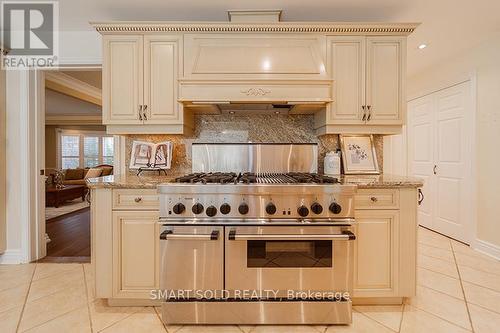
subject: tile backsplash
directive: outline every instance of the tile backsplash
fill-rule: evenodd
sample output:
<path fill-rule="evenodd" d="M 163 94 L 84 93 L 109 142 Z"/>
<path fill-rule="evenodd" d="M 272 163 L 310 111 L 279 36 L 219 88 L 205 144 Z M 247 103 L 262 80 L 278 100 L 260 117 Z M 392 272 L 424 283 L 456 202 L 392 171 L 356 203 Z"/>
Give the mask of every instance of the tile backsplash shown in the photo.
<path fill-rule="evenodd" d="M 173 176 L 191 173 L 191 143 L 196 142 L 211 143 L 215 142 L 236 143 L 248 142 L 261 143 L 269 142 L 274 143 L 318 143 L 319 159 L 318 164 L 319 172 L 323 172 L 323 160 L 326 153 L 340 147 L 338 135 L 325 135 L 316 137 L 314 127 L 314 119 L 312 115 L 196 115 L 195 120 L 195 130 L 192 136 L 182 135 L 126 135 L 127 171 L 134 174 L 135 170 L 128 170 L 128 162 L 130 158 L 133 140 L 153 142 L 172 141 L 173 145 L 173 151 L 172 166 L 168 173 Z M 374 135 L 374 138 L 379 166 L 382 172 L 383 150 L 383 140 L 381 135 Z"/>

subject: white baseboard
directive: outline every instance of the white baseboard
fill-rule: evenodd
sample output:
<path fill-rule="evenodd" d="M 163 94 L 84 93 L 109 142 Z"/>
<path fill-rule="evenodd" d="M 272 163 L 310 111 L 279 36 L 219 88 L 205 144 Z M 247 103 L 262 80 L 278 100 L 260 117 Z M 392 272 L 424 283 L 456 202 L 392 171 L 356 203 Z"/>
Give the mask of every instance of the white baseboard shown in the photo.
<path fill-rule="evenodd" d="M 19 264 L 23 262 L 23 257 L 20 249 L 8 249 L 2 254 L 0 254 L 0 264 Z"/>
<path fill-rule="evenodd" d="M 472 245 L 472 248 L 480 252 L 490 256 L 496 259 L 500 260 L 500 246 L 487 242 L 482 240 L 476 239 Z"/>

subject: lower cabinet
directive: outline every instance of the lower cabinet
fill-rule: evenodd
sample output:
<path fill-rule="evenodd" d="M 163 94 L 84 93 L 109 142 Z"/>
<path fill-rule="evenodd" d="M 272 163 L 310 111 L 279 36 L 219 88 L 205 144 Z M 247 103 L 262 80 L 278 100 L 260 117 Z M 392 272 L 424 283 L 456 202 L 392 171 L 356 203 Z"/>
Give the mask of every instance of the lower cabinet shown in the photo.
<path fill-rule="evenodd" d="M 159 236 L 158 212 L 152 211 L 113 211 L 113 260 L 114 264 L 113 275 L 113 297 L 120 298 L 134 298 L 149 299 L 151 290 L 159 289 Z"/>
<path fill-rule="evenodd" d="M 387 297 L 398 296 L 398 288 L 397 290 L 399 263 L 398 253 L 399 243 L 399 210 L 356 210 L 355 214 L 356 224 L 356 237 L 354 254 L 355 258 L 354 279 L 354 297 Z"/>

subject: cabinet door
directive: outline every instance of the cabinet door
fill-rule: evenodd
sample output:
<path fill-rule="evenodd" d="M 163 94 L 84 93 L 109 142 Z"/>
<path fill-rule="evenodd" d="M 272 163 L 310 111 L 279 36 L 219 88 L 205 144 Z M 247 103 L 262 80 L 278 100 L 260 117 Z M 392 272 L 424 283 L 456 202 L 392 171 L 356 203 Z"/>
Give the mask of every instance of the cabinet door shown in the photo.
<path fill-rule="evenodd" d="M 146 124 L 177 124 L 182 123 L 182 104 L 177 101 L 178 97 L 178 80 L 181 57 L 180 53 L 182 49 L 181 40 L 180 36 L 157 36 L 153 35 L 144 37 L 144 103 L 146 106 Z"/>
<path fill-rule="evenodd" d="M 356 237 L 354 254 L 355 258 L 354 277 L 354 297 L 382 297 L 397 296 L 398 290 L 398 278 L 399 224 L 399 210 L 355 210 L 356 228 Z"/>
<path fill-rule="evenodd" d="M 333 80 L 333 91 L 332 95 L 333 101 L 329 106 L 330 110 L 327 110 L 327 122 L 337 124 L 363 124 L 363 110 L 362 108 L 365 104 L 365 44 L 366 38 L 362 36 L 352 36 L 346 37 L 342 36 L 328 37 L 328 70 Z"/>
<path fill-rule="evenodd" d="M 405 107 L 404 102 L 404 78 L 406 74 L 405 61 L 406 63 L 406 47 L 405 38 L 391 37 L 367 37 L 367 51 L 366 104 L 370 109 L 367 124 L 380 125 L 402 125 Z"/>
<path fill-rule="evenodd" d="M 103 36 L 103 47 L 104 51 L 103 64 L 103 90 L 102 94 L 103 102 L 103 124 L 141 124 L 142 122 L 139 118 L 139 109 L 143 102 L 143 40 L 142 36 L 131 35 L 107 36 Z"/>
<path fill-rule="evenodd" d="M 134 211 L 125 212 L 121 211 L 114 211 L 113 217 L 113 297 L 120 298 L 136 298 L 149 299 L 151 290 L 159 288 L 159 235 L 158 212 Z"/>

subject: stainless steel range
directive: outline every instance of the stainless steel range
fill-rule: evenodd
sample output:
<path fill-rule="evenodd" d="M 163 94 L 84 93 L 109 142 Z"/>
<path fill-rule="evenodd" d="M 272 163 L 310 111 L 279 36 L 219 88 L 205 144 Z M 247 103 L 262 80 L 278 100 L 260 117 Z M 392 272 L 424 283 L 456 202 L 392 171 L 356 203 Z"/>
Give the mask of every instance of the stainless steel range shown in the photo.
<path fill-rule="evenodd" d="M 163 305 L 163 320 L 169 324 L 343 324 L 351 322 L 351 300 L 353 264 L 354 216 L 353 197 L 356 187 L 339 184 L 336 178 L 315 174 L 317 155 L 317 145 L 215 145 L 197 145 L 193 147 L 193 170 L 198 172 L 178 178 L 176 182 L 160 185 L 161 261 L 160 286 L 166 296 Z M 235 165 L 241 169 L 230 172 L 226 167 Z"/>

